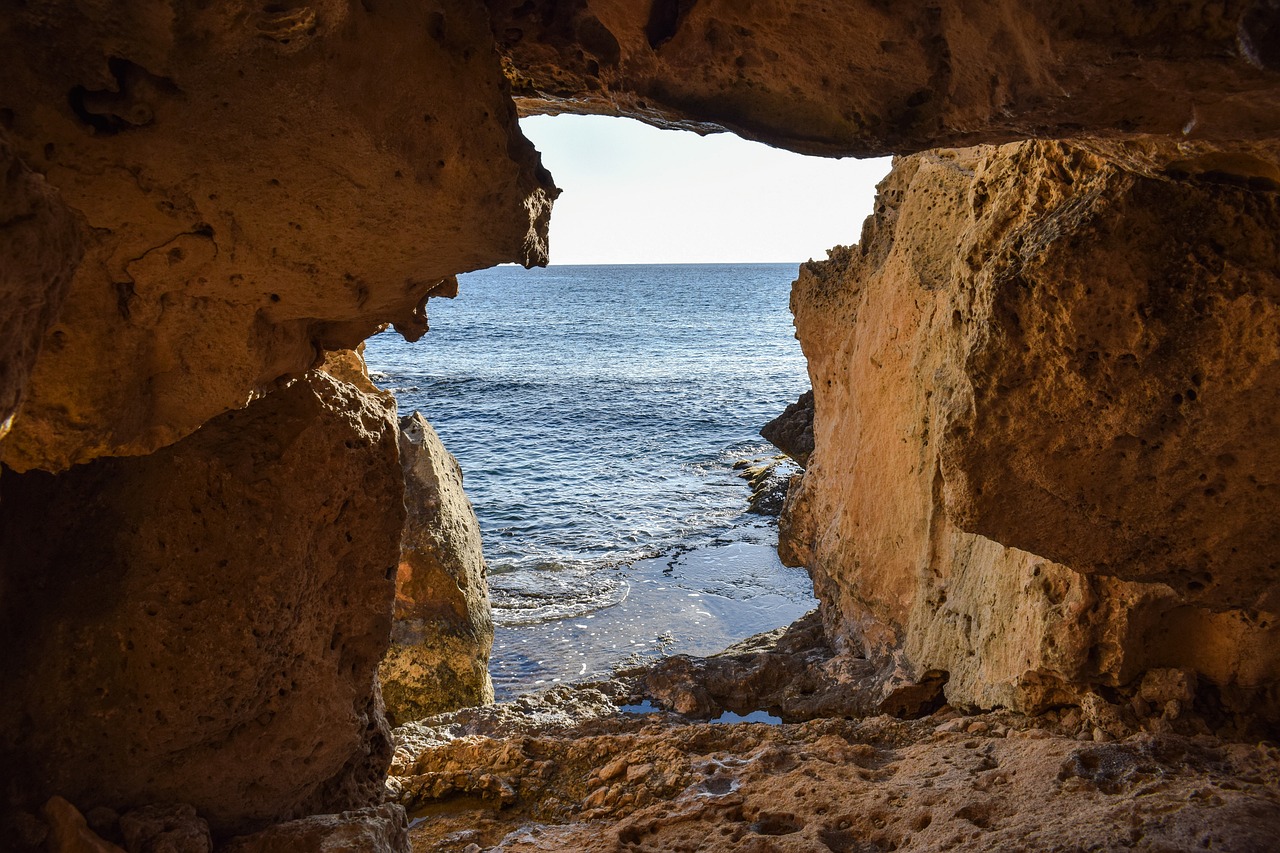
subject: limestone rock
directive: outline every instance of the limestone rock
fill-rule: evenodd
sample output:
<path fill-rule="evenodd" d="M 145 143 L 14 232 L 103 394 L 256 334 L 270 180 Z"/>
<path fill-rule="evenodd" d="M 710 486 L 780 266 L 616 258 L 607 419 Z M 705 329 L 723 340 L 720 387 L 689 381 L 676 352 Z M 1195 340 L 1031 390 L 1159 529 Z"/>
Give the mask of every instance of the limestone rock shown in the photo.
<path fill-rule="evenodd" d="M 119 824 L 128 853 L 211 853 L 213 847 L 207 822 L 197 814 L 192 806 L 185 804 L 171 805 L 150 805 L 128 812 L 120 818 Z"/>
<path fill-rule="evenodd" d="M 381 805 L 337 814 L 316 815 L 277 825 L 252 835 L 235 838 L 219 848 L 219 853 L 410 853 L 406 814 L 399 805 Z"/>
<path fill-rule="evenodd" d="M 1280 212 L 1275 194 L 1263 188 L 1191 177 L 1154 177 L 1124 168 L 1127 158 L 1050 142 L 928 153 L 900 160 L 884 183 L 860 244 L 803 267 L 791 301 L 815 388 L 815 451 L 799 488 L 790 495 L 780 527 L 784 558 L 810 567 L 836 649 L 869 656 L 897 656 L 911 672 L 948 671 L 947 697 L 956 704 L 1037 708 L 1078 700 L 1090 684 L 1131 687 L 1148 668 L 1188 668 L 1212 684 L 1230 708 L 1256 710 L 1275 720 L 1277 568 L 1274 414 L 1280 334 L 1275 244 Z"/>
<path fill-rule="evenodd" d="M 433 719 L 435 738 L 423 738 L 414 759 L 399 762 L 395 786 L 406 803 L 431 815 L 410 832 L 415 849 L 454 853 L 487 849 L 526 851 L 828 851 L 893 850 L 931 853 L 938 850 L 1189 849 L 1268 851 L 1280 818 L 1280 751 L 1270 744 L 1226 742 L 1212 737 L 1142 732 L 1111 743 L 1080 742 L 1051 715 L 1032 718 L 1004 711 L 964 719 L 950 709 L 914 722 L 885 716 L 820 718 L 800 724 L 696 724 L 672 714 L 621 714 L 532 724 L 529 712 L 502 714 L 500 706 Z M 481 809 L 458 793 L 487 791 L 513 793 L 501 808 Z"/>
<path fill-rule="evenodd" d="M 126 853 L 119 847 L 104 840 L 90 829 L 84 817 L 70 802 L 59 796 L 53 796 L 41 807 L 41 814 L 50 830 L 44 848 L 50 853 Z"/>
<path fill-rule="evenodd" d="M 493 633 L 479 523 L 464 491 L 461 468 L 426 420 L 416 411 L 400 420 L 400 458 L 404 473 L 407 515 L 396 582 L 396 604 L 391 647 L 378 670 L 388 714 L 399 724 L 461 707 L 492 702 L 494 693 L 488 667 Z"/>
<path fill-rule="evenodd" d="M 619 114 L 702 132 L 724 130 L 807 153 L 865 156 L 1022 139 L 1148 133 L 1214 140 L 1273 138 L 1280 129 L 1279 51 L 1275 46 L 1274 7 L 1267 2 L 1154 4 L 1133 0 L 1083 0 L 1066 5 L 998 0 L 912 4 L 802 0 L 655 0 L 649 4 L 620 0 L 487 0 L 515 92 L 525 112 L 577 112 Z"/>
<path fill-rule="evenodd" d="M 783 413 L 763 426 L 760 431 L 760 435 L 797 462 L 801 467 L 805 466 L 814 446 L 813 431 L 813 392 L 811 388 L 802 394 L 795 403 L 789 404 Z"/>
<path fill-rule="evenodd" d="M 58 323 L 48 330 L 20 418 L 0 451 L 10 468 L 59 470 L 104 455 L 142 454 L 180 439 L 219 414 L 316 365 L 323 350 L 350 348 L 388 322 L 415 338 L 426 329 L 423 301 L 456 273 L 504 262 L 546 263 L 546 222 L 555 190 L 531 145 L 521 136 L 483 8 L 466 0 L 418 0 L 193 3 L 172 0 L 39 0 L 6 10 L 0 24 L 0 118 L 18 159 L 47 179 L 85 223 L 85 252 Z M 70 244 L 52 266 L 36 264 L 22 275 L 64 278 L 76 265 Z"/>
<path fill-rule="evenodd" d="M 217 833 L 250 831 L 279 820 L 377 803 L 391 750 L 374 674 L 388 638 L 404 502 L 393 411 L 383 401 L 320 374 L 312 374 L 239 410 L 222 415 L 185 440 L 146 457 L 100 460 L 58 475 L 36 472 L 0 477 L 0 571 L 6 590 L 0 622 L 6 654 L 0 665 L 0 765 L 5 796 L 30 799 L 61 793 L 87 809 L 105 805 L 122 812 L 140 803 L 189 802 Z"/>
<path fill-rule="evenodd" d="M 80 235 L 70 211 L 44 179 L 22 164 L 4 132 L 0 130 L 0 303 L 5 309 L 0 315 L 0 441 L 8 433 L 45 334 L 58 315 L 82 252 Z"/>

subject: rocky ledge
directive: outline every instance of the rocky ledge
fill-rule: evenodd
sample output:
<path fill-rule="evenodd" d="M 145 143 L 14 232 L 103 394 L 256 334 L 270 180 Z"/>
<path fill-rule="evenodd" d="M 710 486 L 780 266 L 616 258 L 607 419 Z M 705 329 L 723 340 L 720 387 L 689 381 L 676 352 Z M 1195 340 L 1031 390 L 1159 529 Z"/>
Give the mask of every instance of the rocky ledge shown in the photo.
<path fill-rule="evenodd" d="M 944 704 L 910 718 L 887 714 L 855 715 L 835 697 L 857 695 L 856 684 L 833 679 L 831 652 L 814 652 L 812 619 L 710 659 L 673 658 L 605 684 L 561 688 L 510 703 L 439 716 L 397 729 L 390 791 L 411 814 L 410 840 L 414 851 L 555 850 L 608 851 L 932 851 L 941 849 L 1136 850 L 1267 850 L 1280 823 L 1280 749 L 1271 743 L 1235 742 L 1214 736 L 1194 713 L 1109 708 L 1104 703 L 1031 715 L 1002 711 L 969 714 Z M 775 723 L 707 721 L 708 715 L 723 714 L 723 701 L 742 711 L 773 710 Z"/>

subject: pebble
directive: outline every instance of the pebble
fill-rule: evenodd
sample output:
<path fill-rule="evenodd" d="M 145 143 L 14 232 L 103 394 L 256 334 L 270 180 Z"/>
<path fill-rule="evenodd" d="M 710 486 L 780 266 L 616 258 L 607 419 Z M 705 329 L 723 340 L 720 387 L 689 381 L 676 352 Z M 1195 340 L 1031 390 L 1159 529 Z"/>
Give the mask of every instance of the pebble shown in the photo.
<path fill-rule="evenodd" d="M 968 733 L 977 734 L 984 734 L 990 731 L 991 727 L 987 722 L 979 720 L 969 724 L 966 730 Z"/>

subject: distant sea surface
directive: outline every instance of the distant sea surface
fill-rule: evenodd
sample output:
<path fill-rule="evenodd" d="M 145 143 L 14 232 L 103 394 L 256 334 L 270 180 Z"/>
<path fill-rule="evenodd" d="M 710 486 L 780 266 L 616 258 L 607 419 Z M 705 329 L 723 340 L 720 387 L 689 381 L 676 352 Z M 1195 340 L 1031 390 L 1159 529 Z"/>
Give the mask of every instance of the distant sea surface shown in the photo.
<path fill-rule="evenodd" d="M 736 461 L 775 453 L 757 431 L 808 387 L 804 361 L 794 336 L 787 302 L 796 264 L 748 265 L 561 266 L 538 270 L 502 267 L 460 277 L 459 298 L 429 302 L 430 333 L 413 345 L 389 331 L 370 339 L 365 356 L 376 381 L 396 394 L 402 415 L 417 409 L 430 421 L 459 462 L 482 528 L 496 629 L 491 668 L 499 698 L 564 681 L 604 676 L 620 665 L 671 653 L 709 654 L 741 638 L 789 623 L 816 605 L 805 571 L 783 567 L 776 557 L 776 524 L 745 512 L 748 489 L 732 467 Z"/>

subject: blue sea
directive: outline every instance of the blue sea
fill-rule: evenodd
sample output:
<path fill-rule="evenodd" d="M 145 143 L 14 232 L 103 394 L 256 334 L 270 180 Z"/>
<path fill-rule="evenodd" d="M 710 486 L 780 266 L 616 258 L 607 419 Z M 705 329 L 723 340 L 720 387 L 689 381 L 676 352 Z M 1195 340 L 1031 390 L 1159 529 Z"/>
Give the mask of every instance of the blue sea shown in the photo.
<path fill-rule="evenodd" d="M 749 491 L 733 463 L 776 454 L 757 431 L 808 387 L 804 360 L 794 336 L 787 302 L 796 264 L 761 265 L 666 265 L 502 267 L 462 276 L 458 299 L 429 301 L 430 333 L 413 345 L 389 331 L 370 339 L 365 355 L 374 379 L 397 395 L 401 413 L 420 410 L 458 459 L 482 528 L 496 629 L 491 669 L 499 699 L 562 681 L 604 677 L 616 667 L 670 653 L 710 654 L 739 639 L 789 623 L 816 605 L 805 571 L 783 567 L 776 557 L 776 523 L 745 512 Z"/>

